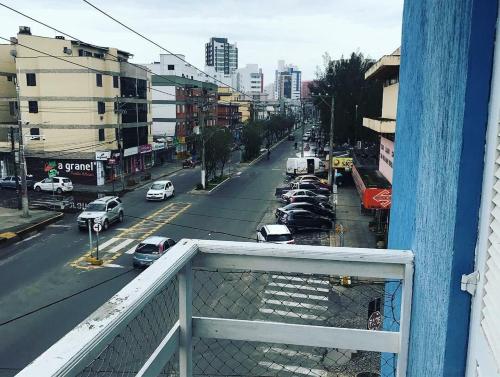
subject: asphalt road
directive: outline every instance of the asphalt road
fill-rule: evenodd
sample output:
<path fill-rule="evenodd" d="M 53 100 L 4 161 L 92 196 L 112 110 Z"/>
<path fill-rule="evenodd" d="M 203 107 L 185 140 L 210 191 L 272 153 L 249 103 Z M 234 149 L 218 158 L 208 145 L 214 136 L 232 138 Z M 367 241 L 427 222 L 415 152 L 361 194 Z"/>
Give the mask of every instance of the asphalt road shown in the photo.
<path fill-rule="evenodd" d="M 285 141 L 273 151 L 270 160 L 264 159 L 241 172 L 208 195 L 190 193 L 199 179 L 199 168 L 179 172 L 170 177 L 175 186 L 176 197 L 165 202 L 145 202 L 146 186 L 124 195 L 125 219 L 123 223 L 114 225 L 100 237 L 101 256 L 107 267 L 90 268 L 83 258 L 89 252 L 88 233 L 79 231 L 76 226 L 76 215 L 68 214 L 60 221 L 32 237 L 2 250 L 0 264 L 0 376 L 12 376 L 85 318 L 141 272 L 132 269 L 132 256 L 129 252 L 146 235 L 164 235 L 174 239 L 191 238 L 248 241 L 255 239 L 255 232 L 270 202 L 274 200 L 274 188 L 283 181 L 285 161 L 293 149 L 293 143 Z M 72 297 L 47 307 L 42 307 L 72 295 Z"/>

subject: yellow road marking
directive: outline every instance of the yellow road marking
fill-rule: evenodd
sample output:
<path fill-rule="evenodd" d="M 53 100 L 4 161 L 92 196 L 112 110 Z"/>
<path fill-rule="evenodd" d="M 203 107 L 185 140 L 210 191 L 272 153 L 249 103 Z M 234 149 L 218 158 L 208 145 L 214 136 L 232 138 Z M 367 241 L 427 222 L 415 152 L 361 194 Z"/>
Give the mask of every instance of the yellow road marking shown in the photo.
<path fill-rule="evenodd" d="M 123 231 L 113 238 L 133 238 L 127 235 L 134 232 L 142 232 L 141 236 L 134 239 L 140 241 L 145 239 L 179 215 L 190 207 L 193 204 L 185 203 L 173 203 L 161 208 L 135 224 L 131 227 Z M 97 251 L 95 247 L 91 251 L 87 252 L 82 256 L 70 263 L 70 266 L 80 269 L 88 270 L 98 268 L 101 266 L 95 266 L 89 265 L 87 259 Z M 104 252 L 102 256 L 103 261 L 103 265 L 111 263 L 116 259 L 123 254 L 122 250 L 118 250 L 109 257 L 109 253 Z M 161 216 L 165 213 L 162 213 L 179 206 L 183 206 L 166 219 Z M 152 225 L 144 225 L 145 224 L 154 224 Z"/>

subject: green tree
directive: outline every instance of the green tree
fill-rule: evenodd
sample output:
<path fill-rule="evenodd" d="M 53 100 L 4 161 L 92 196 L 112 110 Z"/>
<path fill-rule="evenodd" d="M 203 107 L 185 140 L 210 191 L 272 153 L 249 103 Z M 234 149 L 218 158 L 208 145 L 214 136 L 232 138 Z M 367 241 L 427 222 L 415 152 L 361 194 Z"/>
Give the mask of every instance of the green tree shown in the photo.
<path fill-rule="evenodd" d="M 243 127 L 241 140 L 244 147 L 244 151 L 243 160 L 248 161 L 258 156 L 259 155 L 262 143 L 262 134 L 263 125 L 259 122 L 248 122 Z"/>
<path fill-rule="evenodd" d="M 365 80 L 364 75 L 374 62 L 365 58 L 362 53 L 354 53 L 347 59 L 331 60 L 328 55 L 324 55 L 325 65 L 324 70 L 317 73 L 318 77 L 309 86 L 312 94 L 324 94 L 323 99 L 315 96 L 314 103 L 320 110 L 323 135 L 328 138 L 330 127 L 330 111 L 331 95 L 333 94 L 335 99 L 334 128 L 334 142 L 339 143 L 358 140 L 373 140 L 377 137 L 374 133 L 362 126 L 362 116 L 379 117 L 382 105 L 382 83 L 375 80 Z"/>

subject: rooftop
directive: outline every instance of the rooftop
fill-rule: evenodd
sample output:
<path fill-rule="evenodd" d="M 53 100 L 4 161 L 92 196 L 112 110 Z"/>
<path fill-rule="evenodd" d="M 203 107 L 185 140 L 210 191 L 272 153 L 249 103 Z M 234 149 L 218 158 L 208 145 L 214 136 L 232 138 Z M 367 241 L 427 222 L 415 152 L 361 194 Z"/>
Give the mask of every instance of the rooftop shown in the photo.
<path fill-rule="evenodd" d="M 399 72 L 400 60 L 400 48 L 397 48 L 393 53 L 389 55 L 385 55 L 380 59 L 366 71 L 365 75 L 365 79 L 385 79 L 397 76 Z"/>

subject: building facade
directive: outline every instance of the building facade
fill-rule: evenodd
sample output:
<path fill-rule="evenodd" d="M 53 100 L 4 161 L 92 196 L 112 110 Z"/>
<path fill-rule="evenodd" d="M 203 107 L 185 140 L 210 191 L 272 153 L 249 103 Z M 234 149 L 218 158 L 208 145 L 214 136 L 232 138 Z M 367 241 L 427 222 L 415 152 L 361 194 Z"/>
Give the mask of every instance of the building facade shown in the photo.
<path fill-rule="evenodd" d="M 291 65 L 286 65 L 283 59 L 278 62 L 278 68 L 275 72 L 274 95 L 274 99 L 279 100 L 285 100 L 299 101 L 301 98 L 301 72 L 297 66 Z"/>
<path fill-rule="evenodd" d="M 151 164 L 152 141 L 151 130 L 151 103 L 150 76 L 145 68 L 127 63 L 132 54 L 113 48 L 102 47 L 65 39 L 61 37 L 49 38 L 32 35 L 29 28 L 21 27 L 18 36 L 12 39 L 11 45 L 5 45 L 0 49 L 3 72 L 9 83 L 14 79 L 19 89 L 20 117 L 23 124 L 23 138 L 28 173 L 39 179 L 46 178 L 47 165 L 58 166 L 59 175 L 69 177 L 76 183 L 99 185 L 112 180 L 121 174 L 129 174 L 147 169 Z M 5 134 L 9 124 L 0 125 L 3 130 L 0 134 L 0 159 L 6 167 L 12 166 L 13 160 L 10 141 Z M 9 116 L 14 113 L 15 103 L 9 99 Z M 7 94 L 12 95 L 12 85 L 2 85 Z"/>
<path fill-rule="evenodd" d="M 213 67 L 216 73 L 233 74 L 238 67 L 238 49 L 236 44 L 230 44 L 227 38 L 212 37 L 209 42 L 205 46 L 205 65 L 208 67 Z"/>
<path fill-rule="evenodd" d="M 241 68 L 236 71 L 235 85 L 233 85 L 237 90 L 246 94 L 257 100 L 261 100 L 264 93 L 264 79 L 262 71 L 257 64 L 248 64 L 243 68 Z"/>

